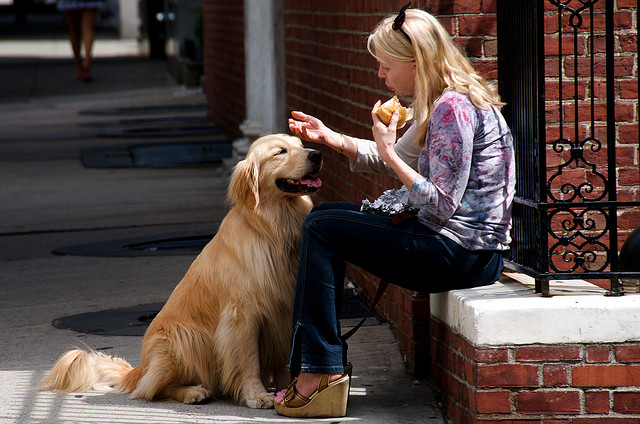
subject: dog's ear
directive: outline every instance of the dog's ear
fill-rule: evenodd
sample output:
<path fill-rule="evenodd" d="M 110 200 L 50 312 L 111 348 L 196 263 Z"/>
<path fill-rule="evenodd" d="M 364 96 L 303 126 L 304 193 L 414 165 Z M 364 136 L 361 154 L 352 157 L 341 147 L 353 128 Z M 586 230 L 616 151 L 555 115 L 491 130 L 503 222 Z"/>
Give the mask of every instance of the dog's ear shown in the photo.
<path fill-rule="evenodd" d="M 259 203 L 259 187 L 258 183 L 259 177 L 259 167 L 255 160 L 247 158 L 236 164 L 231 179 L 228 192 L 228 199 L 234 204 L 243 204 L 255 210 Z"/>

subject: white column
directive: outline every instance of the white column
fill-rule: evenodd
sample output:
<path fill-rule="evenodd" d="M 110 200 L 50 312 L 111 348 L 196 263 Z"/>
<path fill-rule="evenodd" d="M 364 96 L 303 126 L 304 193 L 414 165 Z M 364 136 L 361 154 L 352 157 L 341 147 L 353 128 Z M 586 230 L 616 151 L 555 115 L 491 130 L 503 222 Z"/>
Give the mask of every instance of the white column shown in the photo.
<path fill-rule="evenodd" d="M 141 20 L 139 14 L 139 1 L 122 0 L 118 0 L 119 24 L 119 34 L 122 39 L 140 39 L 140 33 L 139 29 Z"/>
<path fill-rule="evenodd" d="M 243 136 L 233 142 L 233 152 L 232 165 L 244 158 L 252 142 L 261 136 L 271 133 L 284 131 L 286 127 L 286 119 L 284 115 L 284 89 L 282 0 L 244 0 L 245 63 L 246 118 L 240 126 Z"/>

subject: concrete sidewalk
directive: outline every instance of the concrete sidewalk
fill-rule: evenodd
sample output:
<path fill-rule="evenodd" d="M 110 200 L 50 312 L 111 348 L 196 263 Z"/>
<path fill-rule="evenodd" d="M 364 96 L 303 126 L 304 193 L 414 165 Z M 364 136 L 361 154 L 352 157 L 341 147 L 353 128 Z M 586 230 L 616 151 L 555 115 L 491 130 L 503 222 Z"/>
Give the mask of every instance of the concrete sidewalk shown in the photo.
<path fill-rule="evenodd" d="M 253 410 L 220 400 L 201 405 L 184 405 L 171 401 L 148 402 L 130 399 L 126 395 L 97 393 L 62 394 L 37 392 L 34 388 L 61 353 L 70 348 L 86 346 L 123 357 L 136 366 L 139 362 L 141 336 L 105 336 L 55 328 L 51 321 L 66 316 L 165 301 L 194 258 L 196 253 L 118 257 L 55 255 L 51 250 L 63 246 L 139 237 L 159 237 L 170 233 L 214 232 L 226 212 L 224 197 L 229 177 L 222 167 L 216 165 L 160 168 L 87 168 L 80 162 L 82 148 L 182 141 L 190 137 L 169 138 L 104 137 L 100 129 L 113 124 L 114 116 L 93 116 L 79 113 L 87 110 L 138 106 L 205 103 L 204 95 L 199 90 L 188 90 L 174 84 L 165 71 L 164 63 L 139 57 L 98 57 L 94 66 L 95 81 L 91 85 L 74 81 L 72 60 L 61 58 L 0 58 L 0 274 L 0 423 L 200 423 L 299 422 L 444 423 L 430 386 L 425 382 L 414 381 L 406 374 L 398 345 L 388 325 L 371 320 L 350 340 L 349 356 L 355 367 L 347 419 L 335 420 L 295 420 L 279 417 L 274 410 Z M 345 320 L 344 326 L 352 325 L 355 320 Z"/>

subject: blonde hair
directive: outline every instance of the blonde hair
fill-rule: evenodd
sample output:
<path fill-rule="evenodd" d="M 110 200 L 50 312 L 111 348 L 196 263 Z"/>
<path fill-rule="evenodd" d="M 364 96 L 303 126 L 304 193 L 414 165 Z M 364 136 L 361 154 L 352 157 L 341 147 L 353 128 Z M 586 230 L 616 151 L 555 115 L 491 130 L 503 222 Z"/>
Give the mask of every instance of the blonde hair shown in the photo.
<path fill-rule="evenodd" d="M 367 47 L 371 55 L 379 59 L 378 53 L 394 61 L 406 64 L 416 62 L 416 71 L 413 100 L 414 118 L 417 123 L 418 144 L 423 146 L 434 103 L 448 87 L 460 93 L 468 95 L 475 106 L 485 110 L 492 106 L 502 107 L 499 96 L 477 72 L 459 50 L 446 30 L 430 13 L 417 9 L 407 9 L 402 29 L 411 40 L 410 42 L 400 30 L 393 30 L 392 25 L 397 14 L 388 16 L 380 22 L 368 37 Z"/>

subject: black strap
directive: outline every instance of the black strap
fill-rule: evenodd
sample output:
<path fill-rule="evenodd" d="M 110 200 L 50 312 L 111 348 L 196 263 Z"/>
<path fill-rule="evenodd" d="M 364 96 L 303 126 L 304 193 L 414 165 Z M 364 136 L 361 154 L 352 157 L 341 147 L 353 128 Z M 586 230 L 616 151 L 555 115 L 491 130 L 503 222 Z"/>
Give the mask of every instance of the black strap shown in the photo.
<path fill-rule="evenodd" d="M 389 283 L 388 281 L 384 280 L 380 280 L 378 288 L 372 303 L 367 313 L 361 321 L 354 327 L 346 333 L 341 336 L 341 340 L 344 342 L 354 334 L 364 323 L 374 310 L 378 302 L 382 296 L 385 290 Z"/>

